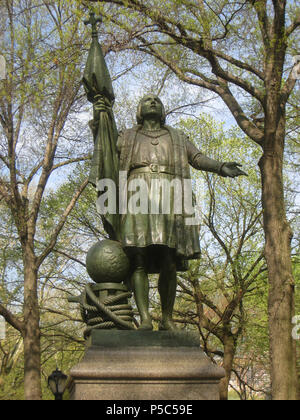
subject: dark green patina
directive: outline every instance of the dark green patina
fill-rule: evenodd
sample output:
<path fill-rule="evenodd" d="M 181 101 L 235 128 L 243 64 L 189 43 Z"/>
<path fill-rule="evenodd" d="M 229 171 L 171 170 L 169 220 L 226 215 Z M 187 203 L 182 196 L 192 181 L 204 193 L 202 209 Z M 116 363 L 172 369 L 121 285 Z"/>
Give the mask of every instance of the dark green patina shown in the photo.
<path fill-rule="evenodd" d="M 151 94 L 143 97 L 138 106 L 136 126 L 118 134 L 112 109 L 115 98 L 110 77 L 98 39 L 96 25 L 102 20 L 91 14 L 90 20 L 86 22 L 92 25 L 92 42 L 83 79 L 88 100 L 93 103 L 94 117 L 90 124 L 93 134 L 95 145 L 89 182 L 96 186 L 99 180 L 106 178 L 112 179 L 119 190 L 119 171 L 127 172 L 129 181 L 142 179 L 149 188 L 154 179 L 165 180 L 169 182 L 176 179 L 190 181 L 190 173 L 189 166 L 225 177 L 234 177 L 246 174 L 240 169 L 240 165 L 234 162 L 225 163 L 216 161 L 205 156 L 190 142 L 184 133 L 165 124 L 165 111 L 161 100 L 155 95 Z M 141 319 L 140 330 L 152 330 L 152 321 L 149 312 L 149 273 L 159 273 L 158 289 L 161 297 L 162 315 L 160 330 L 176 330 L 172 317 L 176 293 L 177 280 L 176 275 L 177 271 L 186 269 L 187 260 L 200 257 L 199 233 L 198 226 L 185 223 L 193 214 L 186 213 L 184 208 L 180 215 L 174 211 L 175 193 L 170 198 L 170 214 L 135 214 L 128 212 L 119 215 L 119 202 L 116 214 L 106 214 L 102 216 L 104 227 L 111 239 L 119 241 L 131 262 L 131 272 L 128 284 L 133 291 Z M 160 206 L 163 200 L 163 195 L 158 195 L 157 199 Z M 128 190 L 126 205 L 132 194 Z M 183 193 L 181 200 L 185 198 Z"/>

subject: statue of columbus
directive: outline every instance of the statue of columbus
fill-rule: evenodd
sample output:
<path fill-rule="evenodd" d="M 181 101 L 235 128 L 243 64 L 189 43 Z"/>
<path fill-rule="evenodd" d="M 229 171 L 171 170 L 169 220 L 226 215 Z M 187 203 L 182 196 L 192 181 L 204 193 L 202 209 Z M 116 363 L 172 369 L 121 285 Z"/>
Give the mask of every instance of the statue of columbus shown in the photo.
<path fill-rule="evenodd" d="M 166 113 L 162 102 L 155 94 L 148 94 L 139 101 L 137 113 L 137 125 L 118 134 L 112 109 L 114 98 L 111 80 L 98 39 L 96 27 L 98 21 L 92 13 L 91 18 L 87 23 L 93 24 L 93 39 L 83 80 L 88 99 L 93 103 L 94 117 L 91 123 L 94 139 L 94 151 L 90 176 L 90 182 L 96 186 L 101 179 L 111 179 L 119 189 L 119 173 L 127 173 L 127 180 L 125 188 L 126 210 L 103 214 L 103 225 L 111 239 L 119 241 L 130 259 L 132 268 L 130 281 L 141 319 L 140 330 L 152 330 L 153 326 L 149 312 L 149 283 L 148 274 L 159 273 L 158 288 L 161 300 L 162 314 L 160 330 L 174 330 L 175 326 L 172 319 L 173 309 L 176 295 L 177 277 L 176 272 L 187 269 L 187 260 L 200 258 L 199 226 L 187 222 L 194 215 L 185 208 L 187 190 L 179 186 L 187 185 L 191 187 L 190 166 L 199 170 L 211 172 L 223 177 L 234 177 L 245 175 L 237 162 L 218 162 L 202 154 L 189 140 L 186 134 L 179 130 L 166 125 Z M 134 198 L 136 191 L 134 186 L 145 186 L 142 192 L 147 195 L 147 202 L 152 204 L 144 211 L 128 211 L 129 204 Z M 160 187 L 165 183 L 174 187 L 168 190 L 167 212 L 160 211 L 165 199 L 165 189 Z"/>

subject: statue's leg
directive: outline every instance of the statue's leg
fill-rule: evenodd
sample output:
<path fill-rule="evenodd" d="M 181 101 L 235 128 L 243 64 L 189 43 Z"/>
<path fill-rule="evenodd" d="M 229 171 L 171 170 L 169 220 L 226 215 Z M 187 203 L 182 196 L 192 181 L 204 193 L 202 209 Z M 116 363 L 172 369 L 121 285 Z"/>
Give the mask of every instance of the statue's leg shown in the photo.
<path fill-rule="evenodd" d="M 175 251 L 166 247 L 162 248 L 161 266 L 161 270 L 158 284 L 158 288 L 161 300 L 162 312 L 162 320 L 160 324 L 160 330 L 176 330 L 176 327 L 172 319 L 175 300 L 177 283 Z"/>
<path fill-rule="evenodd" d="M 153 328 L 151 317 L 149 311 L 149 281 L 148 276 L 146 272 L 145 260 L 142 251 L 138 251 L 134 257 L 134 261 L 135 269 L 132 278 L 132 283 L 134 292 L 135 300 L 137 305 L 141 320 L 140 330 L 152 330 Z"/>

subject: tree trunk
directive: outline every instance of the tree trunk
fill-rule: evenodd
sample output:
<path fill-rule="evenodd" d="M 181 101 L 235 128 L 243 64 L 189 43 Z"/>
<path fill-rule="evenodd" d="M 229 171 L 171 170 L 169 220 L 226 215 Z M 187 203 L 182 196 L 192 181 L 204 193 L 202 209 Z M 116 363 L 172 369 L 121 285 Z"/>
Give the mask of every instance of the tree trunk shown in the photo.
<path fill-rule="evenodd" d="M 42 400 L 41 387 L 41 374 L 40 370 L 41 362 L 40 339 L 39 311 L 37 289 L 37 270 L 35 264 L 35 257 L 33 251 L 27 247 L 24 258 L 24 387 L 26 400 Z"/>
<path fill-rule="evenodd" d="M 224 368 L 226 375 L 220 382 L 220 399 L 223 400 L 228 400 L 228 392 L 232 369 L 233 363 L 234 358 L 236 350 L 236 345 L 234 337 L 230 334 L 225 334 L 223 342 L 224 348 L 223 368 Z"/>
<path fill-rule="evenodd" d="M 259 164 L 261 172 L 262 186 L 262 200 L 264 219 L 265 243 L 265 254 L 268 268 L 269 284 L 269 304 L 268 302 L 271 366 L 272 388 L 272 399 L 277 400 L 297 400 L 297 389 L 296 360 L 292 335 L 292 318 L 294 314 L 294 281 L 292 272 L 291 253 L 291 247 L 292 231 L 287 220 L 284 198 L 283 179 L 283 159 L 285 134 L 284 129 L 284 116 L 282 116 L 282 122 L 276 125 L 273 120 L 265 129 L 266 136 L 264 146 L 264 152 Z M 265 123 L 268 124 L 268 118 Z"/>

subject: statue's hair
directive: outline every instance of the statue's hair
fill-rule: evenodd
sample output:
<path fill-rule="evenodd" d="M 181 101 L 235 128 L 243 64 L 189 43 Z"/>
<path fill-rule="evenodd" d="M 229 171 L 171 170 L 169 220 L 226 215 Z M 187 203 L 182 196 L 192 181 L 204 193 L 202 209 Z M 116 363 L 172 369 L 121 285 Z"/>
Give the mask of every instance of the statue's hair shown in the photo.
<path fill-rule="evenodd" d="M 150 95 L 145 95 L 140 101 L 138 105 L 136 117 L 137 119 L 137 123 L 140 125 L 142 125 L 144 120 L 142 113 L 142 105 L 143 101 Z M 164 105 L 158 96 L 155 97 L 160 101 L 160 102 L 162 106 L 161 125 L 162 126 L 164 126 L 166 122 L 166 113 Z"/>

